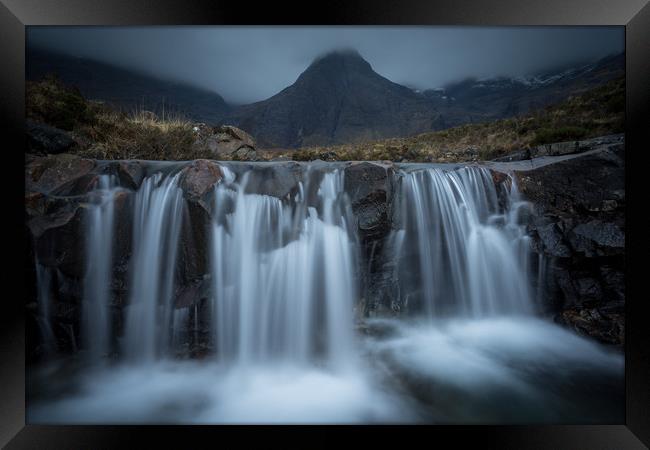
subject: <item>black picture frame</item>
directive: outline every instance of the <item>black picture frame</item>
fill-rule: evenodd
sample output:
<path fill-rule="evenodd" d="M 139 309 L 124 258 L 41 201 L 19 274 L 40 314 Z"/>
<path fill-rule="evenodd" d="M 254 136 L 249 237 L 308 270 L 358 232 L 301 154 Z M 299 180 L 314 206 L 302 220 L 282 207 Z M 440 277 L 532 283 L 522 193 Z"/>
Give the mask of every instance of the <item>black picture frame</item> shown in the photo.
<path fill-rule="evenodd" d="M 256 434 L 250 427 L 194 426 L 189 427 L 43 426 L 25 425 L 25 356 L 23 282 L 24 236 L 24 135 L 25 27 L 32 25 L 215 25 L 479 25 L 483 26 L 592 25 L 622 25 L 626 31 L 626 186 L 628 205 L 644 205 L 644 190 L 630 188 L 633 180 L 643 180 L 643 165 L 637 163 L 650 143 L 648 115 L 650 104 L 650 4 L 645 0 L 495 0 L 487 1 L 465 0 L 381 2 L 340 0 L 320 3 L 309 2 L 282 7 L 274 1 L 252 6 L 248 2 L 161 0 L 157 1 L 113 0 L 0 0 L 0 99 L 1 123 L 6 130 L 2 138 L 3 153 L 4 223 L 15 235 L 7 233 L 5 242 L 17 244 L 15 251 L 5 250 L 1 307 L 0 372 L 0 445 L 10 448 L 131 448 L 142 437 L 151 447 L 151 438 L 167 444 L 176 441 L 186 446 L 192 438 L 202 437 L 212 446 L 225 444 L 232 433 L 238 433 L 238 439 L 258 437 L 259 432 L 273 435 L 287 427 L 255 427 Z M 637 294 L 632 288 L 642 280 L 641 267 L 631 264 L 633 254 L 643 254 L 647 249 L 641 225 L 647 228 L 648 222 L 633 221 L 626 217 L 626 419 L 624 425 L 577 426 L 557 425 L 514 426 L 334 427 L 335 431 L 360 431 L 366 436 L 385 440 L 389 431 L 403 431 L 411 439 L 426 432 L 425 440 L 434 445 L 446 440 L 455 446 L 470 443 L 496 448 L 612 449 L 645 448 L 650 444 L 650 349 L 642 343 L 647 339 L 647 295 Z M 300 440 L 305 431 L 321 431 L 319 440 L 303 440 L 304 445 L 338 443 L 330 427 L 290 427 Z"/>

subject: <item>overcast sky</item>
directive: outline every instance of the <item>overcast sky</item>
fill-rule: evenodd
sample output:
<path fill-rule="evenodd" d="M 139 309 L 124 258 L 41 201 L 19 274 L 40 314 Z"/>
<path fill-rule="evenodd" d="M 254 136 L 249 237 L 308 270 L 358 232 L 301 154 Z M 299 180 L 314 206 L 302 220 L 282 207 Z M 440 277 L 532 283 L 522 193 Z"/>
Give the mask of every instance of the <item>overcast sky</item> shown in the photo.
<path fill-rule="evenodd" d="M 411 27 L 227 27 L 28 27 L 27 46 L 43 47 L 97 60 L 161 77 L 184 81 L 216 92 L 232 103 L 247 103 L 268 98 L 294 82 L 314 58 L 330 50 L 344 47 L 357 49 L 378 73 L 395 82 L 418 88 L 434 88 L 469 77 L 521 76 L 569 64 L 591 61 L 624 50 L 624 27 Z"/>

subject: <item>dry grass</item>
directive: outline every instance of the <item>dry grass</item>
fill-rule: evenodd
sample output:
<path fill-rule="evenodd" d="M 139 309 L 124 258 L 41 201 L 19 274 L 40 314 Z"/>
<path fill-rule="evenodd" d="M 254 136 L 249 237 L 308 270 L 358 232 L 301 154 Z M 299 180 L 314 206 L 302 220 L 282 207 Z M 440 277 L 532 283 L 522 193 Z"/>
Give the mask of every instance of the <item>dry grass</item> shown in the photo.
<path fill-rule="evenodd" d="M 257 159 L 268 160 L 280 157 L 296 160 L 370 160 L 428 162 L 453 162 L 490 159 L 515 151 L 547 143 L 594 137 L 623 131 L 625 83 L 622 78 L 524 117 L 519 117 L 463 126 L 409 137 L 325 147 L 314 147 L 282 151 L 257 151 Z M 178 114 L 164 114 L 160 117 L 149 111 L 141 110 L 127 113 L 113 109 L 104 104 L 85 100 L 76 89 L 67 87 L 55 78 L 49 77 L 40 82 L 27 82 L 27 117 L 70 131 L 76 143 L 71 152 L 98 159 L 186 160 L 212 157 L 210 150 L 200 143 L 193 122 Z M 222 159 L 238 159 L 237 154 Z"/>
<path fill-rule="evenodd" d="M 70 151 L 86 157 L 101 159 L 131 159 L 176 160 L 206 158 L 211 156 L 208 150 L 195 145 L 196 135 L 193 122 L 179 114 L 167 114 L 163 112 L 161 117 L 149 111 L 139 110 L 128 112 L 119 111 L 100 102 L 86 101 L 77 90 L 66 86 L 53 76 L 37 82 L 28 82 L 26 105 L 28 118 L 55 126 L 70 131 L 76 145 Z"/>

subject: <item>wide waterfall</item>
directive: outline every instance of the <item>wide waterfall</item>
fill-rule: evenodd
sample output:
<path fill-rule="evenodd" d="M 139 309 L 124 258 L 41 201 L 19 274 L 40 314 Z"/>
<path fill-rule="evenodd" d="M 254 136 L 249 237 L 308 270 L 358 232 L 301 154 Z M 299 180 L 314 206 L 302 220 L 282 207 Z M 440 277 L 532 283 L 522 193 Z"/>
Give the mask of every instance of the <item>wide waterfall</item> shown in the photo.
<path fill-rule="evenodd" d="M 406 296 L 413 296 L 406 301 L 419 301 L 421 309 L 431 317 L 460 316 L 482 317 L 491 315 L 515 313 L 531 313 L 533 309 L 529 268 L 529 239 L 519 217 L 529 208 L 529 204 L 521 200 L 513 180 L 500 197 L 506 201 L 500 205 L 498 192 L 489 170 L 481 167 L 465 167 L 457 170 L 444 170 L 440 168 L 430 168 L 404 174 L 401 180 L 401 209 L 399 213 L 404 224 L 402 229 L 393 236 L 395 257 L 400 262 L 398 279 Z"/>
<path fill-rule="evenodd" d="M 246 193 L 247 174 L 239 184 L 219 184 L 214 193 L 215 218 L 212 228 L 212 279 L 213 337 L 216 341 L 217 354 L 220 359 L 235 359 L 241 362 L 290 360 L 294 362 L 305 362 L 317 355 L 329 363 L 342 363 L 350 358 L 352 342 L 352 314 L 356 292 L 354 276 L 355 253 L 347 216 L 349 212 L 342 195 L 343 171 L 334 171 L 323 175 L 314 200 L 306 198 L 307 189 L 300 185 L 300 192 L 288 202 L 266 195 Z"/>
<path fill-rule="evenodd" d="M 74 299 L 80 306 L 79 350 L 87 356 L 70 365 L 64 357 L 31 374 L 56 395 L 34 396 L 28 407 L 29 423 L 340 423 L 397 422 L 456 423 L 605 422 L 619 420 L 623 412 L 611 406 L 622 404 L 622 356 L 543 319 L 535 300 L 543 290 L 533 277 L 545 275 L 544 267 L 532 254 L 525 224 L 535 210 L 517 191 L 516 179 L 481 166 L 348 164 L 344 163 L 203 163 L 146 163 L 139 183 L 104 165 L 79 209 L 83 215 L 83 268 L 80 299 L 75 299 L 74 278 L 58 268 L 47 244 L 36 262 L 38 324 L 44 348 L 75 334 L 73 313 L 63 322 L 54 322 Z M 381 315 L 366 307 L 374 301 L 383 302 Z"/>

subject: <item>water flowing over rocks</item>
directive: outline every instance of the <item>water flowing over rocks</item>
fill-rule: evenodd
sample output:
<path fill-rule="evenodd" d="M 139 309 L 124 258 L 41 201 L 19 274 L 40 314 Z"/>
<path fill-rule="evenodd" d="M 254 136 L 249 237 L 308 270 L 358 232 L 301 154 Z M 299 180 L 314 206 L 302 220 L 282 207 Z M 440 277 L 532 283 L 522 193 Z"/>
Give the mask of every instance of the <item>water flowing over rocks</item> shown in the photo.
<path fill-rule="evenodd" d="M 358 284 L 353 303 L 358 329 L 374 333 L 364 318 L 410 314 L 427 306 L 421 299 L 426 292 L 408 289 L 409 284 L 426 286 L 427 273 L 419 270 L 439 257 L 448 264 L 456 251 L 468 245 L 469 257 L 499 258 L 497 242 L 524 226 L 527 237 L 521 241 L 521 262 L 504 271 L 500 285 L 512 285 L 511 294 L 494 294 L 496 304 L 518 292 L 516 270 L 527 270 L 538 275 L 531 288 L 540 303 L 536 306 L 562 323 L 603 342 L 620 345 L 623 340 L 625 205 L 623 143 L 602 139 L 582 153 L 507 163 L 454 165 L 347 162 L 338 163 L 278 161 L 273 163 L 197 161 L 173 163 L 141 161 L 95 161 L 64 154 L 28 158 L 26 166 L 26 229 L 31 259 L 27 274 L 40 288 L 27 301 L 31 321 L 28 325 L 29 358 L 37 358 L 45 347 L 39 344 L 45 323 L 51 327 L 59 351 L 69 352 L 84 345 L 82 335 L 84 280 L 88 280 L 86 237 L 89 217 L 101 198 L 112 203 L 113 231 L 112 262 L 97 279 L 111 281 L 106 317 L 110 317 L 108 352 L 119 351 L 118 337 L 130 333 L 127 319 L 134 297 L 132 283 L 141 240 L 158 230 L 154 222 L 134 228 L 143 189 L 150 189 L 151 202 L 171 177 L 175 178 L 173 190 L 181 196 L 169 207 L 178 221 L 176 232 L 164 224 L 160 238 L 178 232 L 178 247 L 161 247 L 160 277 L 172 277 L 164 295 L 168 306 L 160 310 L 170 328 L 159 343 L 148 342 L 149 353 L 169 342 L 186 354 L 201 355 L 213 350 L 212 291 L 223 288 L 212 269 L 215 257 L 222 264 L 247 276 L 248 265 L 235 266 L 233 240 L 224 254 L 214 254 L 215 224 L 229 237 L 238 222 L 230 223 L 224 218 L 249 202 L 249 208 L 262 208 L 260 201 L 270 202 L 265 216 L 274 237 L 263 244 L 278 243 L 277 268 L 298 270 L 301 251 L 318 251 L 320 244 L 281 226 L 282 221 L 306 221 L 296 230 L 309 230 L 316 226 L 332 231 L 331 242 L 349 242 L 356 250 L 350 272 Z M 417 258 L 412 249 L 425 244 L 412 242 L 418 189 L 425 189 L 425 200 L 447 183 L 451 200 L 459 195 L 475 203 L 475 222 L 444 212 L 429 211 L 430 220 L 453 220 L 437 228 L 435 222 L 420 224 L 445 234 L 453 227 L 474 231 L 454 244 L 448 234 L 442 241 L 451 253 L 439 253 L 431 244 L 431 261 Z M 458 281 L 458 286 L 473 286 L 485 293 L 494 280 L 480 278 Z M 483 311 L 470 291 L 465 294 L 467 311 Z M 521 194 L 521 201 L 534 207 L 512 207 L 520 200 L 512 196 L 513 183 Z M 332 172 L 340 173 L 340 184 L 327 184 L 331 197 L 324 196 L 325 183 L 333 183 Z M 473 242 L 474 233 L 498 233 L 486 240 Z M 110 178 L 114 186 L 101 192 L 101 182 Z M 279 277 L 272 289 L 284 289 Z M 404 240 L 404 229 L 410 229 L 411 238 Z M 334 217 L 327 216 L 328 207 L 337 212 Z M 346 238 L 333 229 L 346 230 Z M 222 190 L 217 203 L 213 193 Z M 140 264 L 154 264 L 146 257 Z M 418 207 L 437 208 L 437 203 Z M 497 247 L 482 247 L 480 241 Z M 326 274 L 314 266 L 315 273 Z M 425 173 L 428 181 L 418 179 Z"/>

